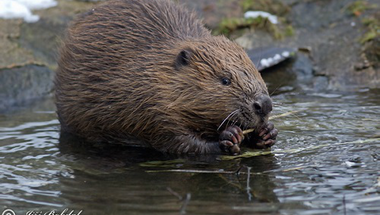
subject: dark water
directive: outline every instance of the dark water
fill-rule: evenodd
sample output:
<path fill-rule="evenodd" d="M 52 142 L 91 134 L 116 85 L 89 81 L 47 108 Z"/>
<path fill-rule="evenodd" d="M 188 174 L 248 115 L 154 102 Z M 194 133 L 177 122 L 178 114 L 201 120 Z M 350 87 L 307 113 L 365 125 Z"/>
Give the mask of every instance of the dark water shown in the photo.
<path fill-rule="evenodd" d="M 275 91 L 273 98 L 277 103 L 274 115 L 292 111 L 299 111 L 291 115 L 273 120 L 280 132 L 277 145 L 273 147 L 271 153 L 263 152 L 267 155 L 229 160 L 211 156 L 197 157 L 181 157 L 167 156 L 148 150 L 132 149 L 120 146 L 109 146 L 99 145 L 92 147 L 66 136 L 59 139 L 59 126 L 51 99 L 39 102 L 31 107 L 26 107 L 5 115 L 0 115 L 0 191 L 0 213 L 5 209 L 12 209 L 17 214 L 29 214 L 38 215 L 50 212 L 69 214 L 73 209 L 76 214 L 305 214 L 380 214 L 380 92 L 363 89 L 348 93 L 309 91 L 307 86 L 296 85 L 294 80 L 285 81 L 280 85 L 270 80 L 279 75 L 267 76 L 271 92 Z"/>

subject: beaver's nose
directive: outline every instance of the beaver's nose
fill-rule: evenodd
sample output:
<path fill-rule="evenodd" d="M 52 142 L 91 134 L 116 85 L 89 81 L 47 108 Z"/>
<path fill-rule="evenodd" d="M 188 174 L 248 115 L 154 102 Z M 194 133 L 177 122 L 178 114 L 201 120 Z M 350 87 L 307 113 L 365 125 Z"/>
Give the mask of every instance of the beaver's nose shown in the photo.
<path fill-rule="evenodd" d="M 272 102 L 269 96 L 265 95 L 260 95 L 256 100 L 253 105 L 254 109 L 254 110 L 256 113 L 257 114 L 264 117 L 265 116 L 269 114 L 272 110 Z"/>

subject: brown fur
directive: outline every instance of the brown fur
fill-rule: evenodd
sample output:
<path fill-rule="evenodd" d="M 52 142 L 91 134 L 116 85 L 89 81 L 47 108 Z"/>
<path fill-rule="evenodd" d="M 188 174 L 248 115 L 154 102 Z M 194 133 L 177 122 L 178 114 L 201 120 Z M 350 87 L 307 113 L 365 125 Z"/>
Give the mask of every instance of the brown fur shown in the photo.
<path fill-rule="evenodd" d="M 242 48 L 222 36 L 212 36 L 194 16 L 179 6 L 167 0 L 116 0 L 106 2 L 80 17 L 70 26 L 60 52 L 59 65 L 55 81 L 56 87 L 56 101 L 59 118 L 63 129 L 92 141 L 107 141 L 128 142 L 129 137 L 135 137 L 161 151 L 183 153 L 208 153 L 219 152 L 217 128 L 232 111 L 239 110 L 233 118 L 245 128 L 261 126 L 267 118 L 263 120 L 253 114 L 252 103 L 258 95 L 268 94 L 264 81 Z M 228 86 L 223 85 L 221 80 L 226 77 L 232 81 Z"/>

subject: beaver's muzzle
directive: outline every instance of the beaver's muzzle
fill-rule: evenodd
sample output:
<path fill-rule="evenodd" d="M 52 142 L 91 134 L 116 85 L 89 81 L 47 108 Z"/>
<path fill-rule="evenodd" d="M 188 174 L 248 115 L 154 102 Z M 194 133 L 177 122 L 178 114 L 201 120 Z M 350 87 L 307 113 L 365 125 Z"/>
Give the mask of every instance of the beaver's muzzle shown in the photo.
<path fill-rule="evenodd" d="M 271 98 L 267 95 L 264 95 L 264 94 L 257 97 L 255 102 L 253 103 L 253 107 L 256 114 L 262 117 L 264 117 L 268 115 L 272 110 L 273 107 Z"/>

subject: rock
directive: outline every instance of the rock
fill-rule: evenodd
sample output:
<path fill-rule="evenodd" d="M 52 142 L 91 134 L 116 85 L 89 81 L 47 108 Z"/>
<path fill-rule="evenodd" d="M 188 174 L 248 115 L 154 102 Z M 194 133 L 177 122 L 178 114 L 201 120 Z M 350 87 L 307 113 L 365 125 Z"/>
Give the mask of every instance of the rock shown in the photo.
<path fill-rule="evenodd" d="M 51 94 L 53 86 L 52 80 L 54 76 L 54 71 L 57 67 L 56 63 L 57 49 L 60 40 L 68 23 L 75 15 L 91 8 L 95 4 L 93 3 L 59 0 L 58 6 L 44 10 L 36 11 L 32 11 L 40 16 L 40 21 L 33 23 L 27 23 L 20 19 L 10 19 L 8 20 L 0 19 L 0 48 L 0 112 L 11 110 L 13 106 L 22 105 Z"/>
<path fill-rule="evenodd" d="M 255 65 L 259 72 L 267 68 L 272 67 L 290 58 L 295 56 L 296 52 L 296 49 L 292 48 L 288 48 L 268 47 L 262 47 L 264 48 L 259 48 L 248 50 L 247 49 L 247 53 L 251 60 Z"/>
<path fill-rule="evenodd" d="M 2 101 L 0 104 L 0 110 L 4 110 L 3 111 L 11 109 L 15 105 L 23 105 L 31 102 L 37 99 L 39 99 L 49 94 L 53 87 L 53 79 L 54 73 L 47 67 L 42 65 L 32 64 L 29 64 L 21 66 L 2 70 L 0 73 L 0 101 Z"/>
<path fill-rule="evenodd" d="M 217 28 L 222 19 L 230 18 L 235 17 L 243 17 L 244 13 L 241 0 L 222 0 L 224 1 L 216 0 L 179 0 L 177 1 L 190 9 L 195 11 L 199 17 L 203 19 L 203 23 L 210 29 L 214 29 Z"/>
<path fill-rule="evenodd" d="M 284 2 L 292 8 L 284 18 L 291 23 L 295 30 L 295 35 L 291 37 L 287 37 L 282 40 L 276 40 L 269 33 L 255 29 L 246 33 L 235 41 L 248 49 L 268 46 L 275 47 L 294 47 L 298 48 L 307 47 L 310 49 L 310 60 L 318 70 L 313 74 L 317 77 L 315 86 L 321 84 L 320 81 L 328 81 L 327 85 L 327 89 L 336 90 L 346 90 L 355 89 L 363 87 L 376 88 L 380 88 L 380 73 L 378 53 L 379 36 L 364 45 L 360 43 L 360 38 L 366 33 L 366 28 L 362 23 L 363 17 L 370 16 L 377 11 L 369 9 L 364 12 L 358 17 L 351 14 L 346 11 L 347 6 L 351 4 L 356 0 L 328 1 L 320 1 L 316 0 L 306 1 L 294 0 Z M 368 0 L 369 4 L 376 4 L 375 0 Z M 318 86 L 315 90 L 320 89 Z"/>

